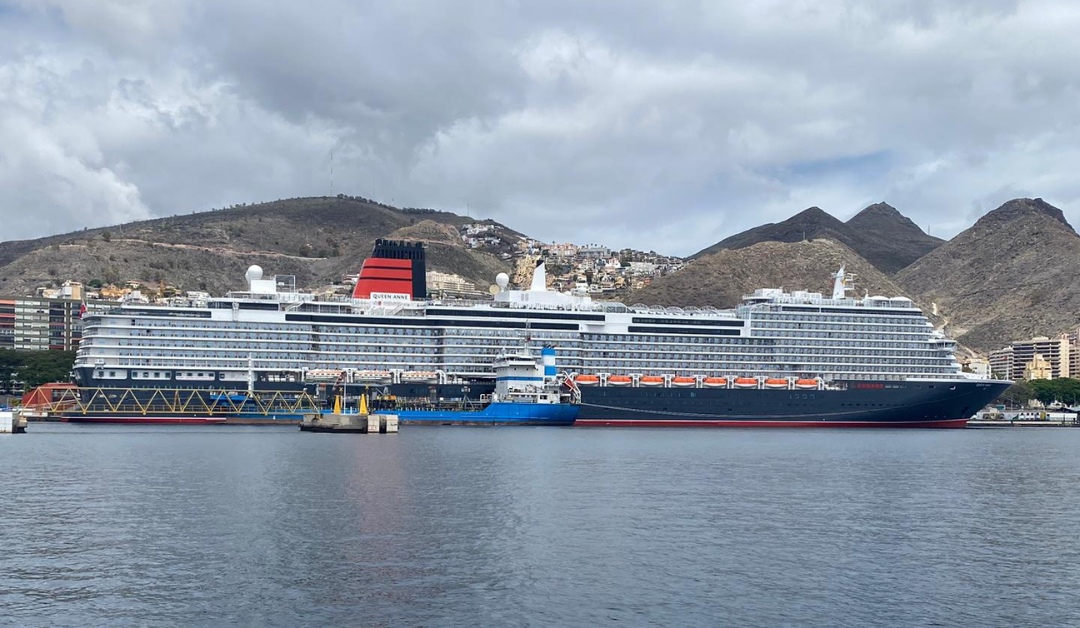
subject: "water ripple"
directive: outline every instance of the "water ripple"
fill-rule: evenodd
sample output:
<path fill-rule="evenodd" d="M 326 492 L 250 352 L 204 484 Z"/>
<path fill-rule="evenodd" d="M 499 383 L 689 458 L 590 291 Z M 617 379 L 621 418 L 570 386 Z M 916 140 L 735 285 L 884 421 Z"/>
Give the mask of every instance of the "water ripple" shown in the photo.
<path fill-rule="evenodd" d="M 0 492 L 0 625 L 27 626 L 543 626 L 1056 626 L 1079 625 L 1080 556 L 1074 527 L 1080 510 L 1080 430 L 926 431 L 846 431 L 474 429 L 407 428 L 398 436 L 331 437 L 275 428 L 209 427 L 150 428 L 35 424 L 27 436 L 0 437 L 0 458 L 16 483 Z"/>

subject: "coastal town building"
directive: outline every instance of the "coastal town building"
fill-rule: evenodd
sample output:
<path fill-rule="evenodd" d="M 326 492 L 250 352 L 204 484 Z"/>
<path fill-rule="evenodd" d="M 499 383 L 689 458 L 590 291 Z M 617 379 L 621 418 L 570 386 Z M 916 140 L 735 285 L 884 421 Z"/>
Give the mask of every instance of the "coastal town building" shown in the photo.
<path fill-rule="evenodd" d="M 1023 378 L 1028 381 L 1039 379 L 1054 379 L 1051 364 L 1040 354 L 1035 354 L 1032 359 L 1024 366 Z"/>
<path fill-rule="evenodd" d="M 438 298 L 481 298 L 489 293 L 482 291 L 473 283 L 458 275 L 436 271 L 427 271 L 426 275 L 428 291 L 431 296 Z"/>
<path fill-rule="evenodd" d="M 76 350 L 82 338 L 82 319 L 84 305 L 87 312 L 104 312 L 119 304 L 114 301 L 85 301 L 68 298 L 24 297 L 20 296 L 0 296 L 0 349 L 33 350 Z"/>
<path fill-rule="evenodd" d="M 1080 328 L 1074 328 L 1063 334 L 1069 345 L 1069 356 L 1068 360 L 1070 377 L 1080 378 Z"/>

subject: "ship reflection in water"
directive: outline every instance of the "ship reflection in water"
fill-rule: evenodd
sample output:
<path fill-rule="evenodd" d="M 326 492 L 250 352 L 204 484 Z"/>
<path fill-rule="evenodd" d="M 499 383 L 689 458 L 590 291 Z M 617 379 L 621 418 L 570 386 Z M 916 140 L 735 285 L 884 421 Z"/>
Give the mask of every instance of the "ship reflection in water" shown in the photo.
<path fill-rule="evenodd" d="M 35 424 L 32 435 L 0 439 L 5 461 L 19 480 L 5 489 L 0 527 L 4 532 L 2 623 L 20 626 L 140 625 L 375 626 L 553 625 L 776 626 L 961 625 L 1031 627 L 1077 625 L 1080 550 L 1075 538 L 1075 514 L 1079 512 L 1080 430 L 951 431 L 807 430 L 568 430 L 526 427 L 511 429 L 406 429 L 396 436 L 320 437 L 274 427 Z"/>

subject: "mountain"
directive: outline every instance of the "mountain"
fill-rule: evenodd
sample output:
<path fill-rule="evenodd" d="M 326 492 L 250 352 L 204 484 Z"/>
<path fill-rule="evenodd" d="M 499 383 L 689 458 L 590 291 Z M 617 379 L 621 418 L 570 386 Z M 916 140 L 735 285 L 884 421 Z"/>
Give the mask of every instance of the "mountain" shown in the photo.
<path fill-rule="evenodd" d="M 780 223 L 768 223 L 731 236 L 691 256 L 694 259 L 726 249 L 737 249 L 768 241 L 793 243 L 820 238 L 828 238 L 848 245 L 853 238 L 843 222 L 837 219 L 820 208 L 815 206 L 804 210 Z"/>
<path fill-rule="evenodd" d="M 872 295 L 903 296 L 903 289 L 846 245 L 829 239 L 817 239 L 791 243 L 766 241 L 735 249 L 725 249 L 700 257 L 668 276 L 653 281 L 650 285 L 629 295 L 625 302 L 633 304 L 642 303 L 647 305 L 732 307 L 757 288 L 782 287 L 788 290 L 804 290 L 832 294 L 832 274 L 842 266 L 856 277 L 854 296 L 862 296 L 867 291 Z"/>
<path fill-rule="evenodd" d="M 895 278 L 900 285 L 926 302 L 936 304 L 954 338 L 967 346 L 986 351 L 998 348 L 1013 340 L 1057 333 L 1080 323 L 1080 293 L 1070 280 L 1080 265 L 1080 239 L 1060 210 L 1040 199 L 1013 199 L 980 218 L 974 225 L 898 273 Z"/>
<path fill-rule="evenodd" d="M 826 238 L 844 244 L 886 274 L 892 274 L 910 264 L 941 244 L 943 240 L 927 235 L 916 224 L 886 203 L 878 203 L 867 207 L 845 223 L 817 207 L 811 207 L 780 223 L 769 223 L 729 237 L 695 254 L 692 259 L 727 249 L 737 249 L 768 241 L 793 243 L 811 239 Z"/>
<path fill-rule="evenodd" d="M 484 287 L 499 272 L 509 272 L 509 266 L 493 254 L 466 248 L 457 229 L 475 220 L 452 213 L 423 209 L 400 209 L 358 197 L 341 196 L 290 199 L 80 231 L 33 240 L 0 243 L 0 293 L 25 294 L 40 286 L 69 279 L 120 283 L 131 280 L 154 283 L 161 281 L 185 290 L 208 290 L 215 293 L 243 287 L 243 274 L 250 264 L 260 264 L 268 274 L 295 275 L 298 286 L 322 285 L 340 279 L 343 274 L 356 273 L 378 237 L 408 237 L 429 242 L 429 269 L 458 274 Z M 522 236 L 500 225 L 500 237 L 513 238 Z"/>
<path fill-rule="evenodd" d="M 845 223 L 848 228 L 855 233 L 856 244 L 853 248 L 863 257 L 881 271 L 891 275 L 914 262 L 943 244 L 944 240 L 928 235 L 911 220 L 886 203 L 882 202 L 868 206 Z"/>

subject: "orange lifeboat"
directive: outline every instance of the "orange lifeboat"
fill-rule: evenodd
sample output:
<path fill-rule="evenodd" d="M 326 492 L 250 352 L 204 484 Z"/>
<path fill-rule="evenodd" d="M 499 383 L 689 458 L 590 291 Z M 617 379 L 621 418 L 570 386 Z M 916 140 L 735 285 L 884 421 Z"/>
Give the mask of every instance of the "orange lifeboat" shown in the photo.
<path fill-rule="evenodd" d="M 696 382 L 695 378 L 689 377 L 674 377 L 672 380 L 672 385 L 674 386 L 681 387 L 694 386 Z"/>
<path fill-rule="evenodd" d="M 644 376 L 639 379 L 639 383 L 644 386 L 658 386 L 663 385 L 664 381 L 664 377 L 652 376 Z"/>
<path fill-rule="evenodd" d="M 765 380 L 765 388 L 786 388 L 788 385 L 788 381 L 785 379 L 774 378 L 770 378 Z"/>
<path fill-rule="evenodd" d="M 808 389 L 816 389 L 818 385 L 818 381 L 815 379 L 798 379 L 795 384 L 797 388 Z"/>
<path fill-rule="evenodd" d="M 734 386 L 740 388 L 753 388 L 757 387 L 758 383 L 757 378 L 748 378 L 743 377 L 734 379 Z"/>
<path fill-rule="evenodd" d="M 719 377 L 707 377 L 703 380 L 703 384 L 707 387 L 726 387 L 728 381 L 727 378 Z"/>
<path fill-rule="evenodd" d="M 599 377 L 595 375 L 578 375 L 574 378 L 574 382 L 579 385 L 595 385 L 599 383 Z"/>
<path fill-rule="evenodd" d="M 618 375 L 608 376 L 607 382 L 609 385 L 616 386 L 625 386 L 631 384 L 632 380 L 629 376 Z"/>

